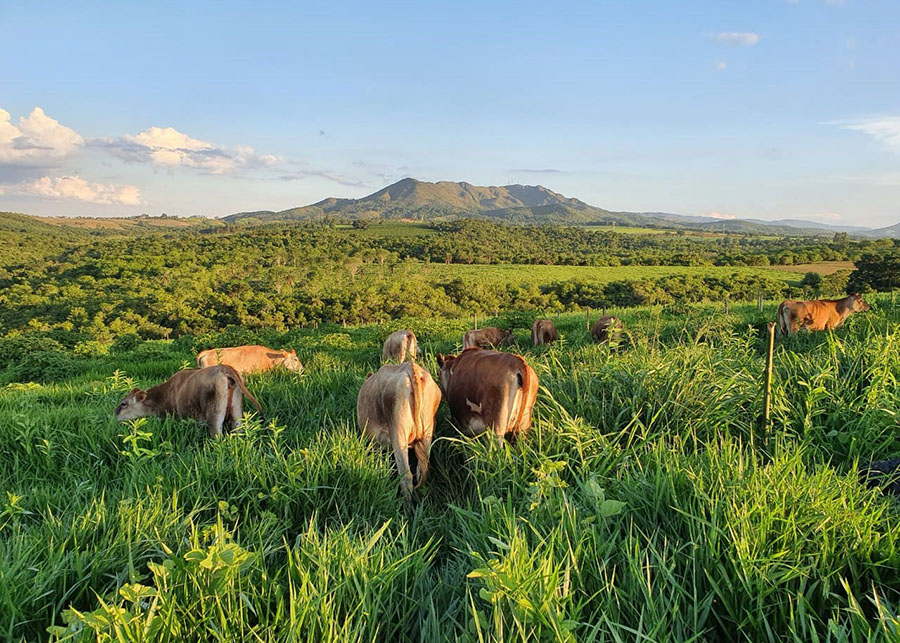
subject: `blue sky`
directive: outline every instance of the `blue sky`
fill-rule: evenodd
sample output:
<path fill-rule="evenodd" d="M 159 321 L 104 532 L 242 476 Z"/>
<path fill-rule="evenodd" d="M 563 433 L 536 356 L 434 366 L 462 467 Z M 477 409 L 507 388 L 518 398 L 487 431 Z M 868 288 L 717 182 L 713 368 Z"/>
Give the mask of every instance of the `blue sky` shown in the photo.
<path fill-rule="evenodd" d="M 408 175 L 425 180 L 464 180 L 478 185 L 540 184 L 607 209 L 768 218 L 798 217 L 836 223 L 878 226 L 900 222 L 900 3 L 893 0 L 785 0 L 621 1 L 614 2 L 146 3 L 4 3 L 0 9 L 0 209 L 50 215 L 223 214 L 252 209 L 282 209 L 332 196 L 360 197 Z"/>

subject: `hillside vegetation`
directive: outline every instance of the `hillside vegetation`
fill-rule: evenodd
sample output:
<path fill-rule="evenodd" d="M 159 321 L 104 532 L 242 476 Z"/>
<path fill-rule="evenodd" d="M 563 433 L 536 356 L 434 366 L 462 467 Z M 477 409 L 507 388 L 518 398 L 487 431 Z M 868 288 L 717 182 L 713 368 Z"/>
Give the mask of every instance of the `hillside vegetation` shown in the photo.
<path fill-rule="evenodd" d="M 847 260 L 895 247 L 891 240 L 828 243 L 817 239 L 763 239 L 733 236 L 693 239 L 677 235 L 635 235 L 552 226 L 505 226 L 481 221 L 465 220 L 410 228 L 414 234 L 400 234 L 401 224 L 356 229 L 311 225 L 274 225 L 245 230 L 234 226 L 83 238 L 83 231 L 73 231 L 71 240 L 43 232 L 33 241 L 30 233 L 16 233 L 34 255 L 0 266 L 0 335 L 37 331 L 64 334 L 66 344 L 92 340 L 107 343 L 133 332 L 148 340 L 209 331 L 232 325 L 285 330 L 297 326 L 329 322 L 374 323 L 405 316 L 448 318 L 501 310 L 577 310 L 585 307 L 654 305 L 682 302 L 755 300 L 802 293 L 799 276 L 770 270 L 769 265 Z M 813 294 L 843 294 L 847 272 L 831 275 Z"/>
<path fill-rule="evenodd" d="M 857 482 L 857 463 L 900 453 L 896 409 L 900 406 L 899 309 L 887 297 L 875 298 L 873 312 L 854 316 L 841 331 L 779 340 L 775 357 L 773 429 L 759 426 L 764 349 L 757 328 L 775 309 L 694 307 L 678 313 L 648 307 L 616 312 L 629 328 L 623 346 L 615 350 L 588 342 L 582 313 L 557 318 L 563 341 L 554 347 L 529 348 L 526 339 L 531 316 L 518 314 L 484 322 L 516 327 L 519 349 L 542 379 L 532 434 L 510 447 L 457 435 L 442 405 L 432 452 L 432 475 L 410 510 L 403 509 L 389 455 L 362 442 L 355 425 L 355 395 L 367 372 L 377 369 L 381 342 L 390 331 L 408 325 L 422 340 L 424 365 L 436 374 L 435 355 L 458 349 L 465 323 L 407 319 L 376 327 L 211 332 L 172 341 L 120 342 L 106 354 L 87 355 L 15 338 L 0 340 L 0 359 L 40 382 L 0 388 L 0 483 L 7 492 L 0 505 L 0 635 L 11 640 L 127 640 L 370 640 L 715 641 L 895 641 L 900 634 L 900 516 L 895 502 Z M 297 350 L 307 370 L 249 377 L 248 383 L 269 417 L 212 442 L 198 423 L 170 418 L 116 424 L 111 412 L 125 391 L 161 382 L 207 347 L 257 342 Z"/>

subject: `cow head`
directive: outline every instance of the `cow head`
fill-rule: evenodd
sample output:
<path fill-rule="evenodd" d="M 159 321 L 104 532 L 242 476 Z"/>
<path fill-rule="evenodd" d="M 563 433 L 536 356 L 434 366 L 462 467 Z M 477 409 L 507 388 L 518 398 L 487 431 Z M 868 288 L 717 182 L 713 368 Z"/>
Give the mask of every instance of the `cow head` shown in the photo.
<path fill-rule="evenodd" d="M 437 354 L 437 363 L 440 369 L 439 377 L 441 389 L 446 392 L 452 373 L 453 366 L 457 356 L 452 355 L 446 356 L 442 354 Z"/>
<path fill-rule="evenodd" d="M 861 312 L 870 310 L 869 306 L 863 299 L 861 295 L 857 294 L 852 294 L 851 296 L 853 300 L 852 307 L 853 312 Z"/>
<path fill-rule="evenodd" d="M 282 364 L 285 368 L 292 371 L 299 372 L 302 370 L 302 365 L 297 356 L 295 350 L 288 351 L 282 351 L 284 358 Z"/>
<path fill-rule="evenodd" d="M 146 392 L 140 389 L 134 388 L 120 402 L 115 411 L 115 416 L 118 421 L 122 422 L 150 415 L 153 415 L 153 411 L 146 405 Z"/>
<path fill-rule="evenodd" d="M 501 338 L 498 345 L 511 345 L 515 341 L 514 332 L 511 330 L 502 330 L 501 328 L 500 335 L 501 333 Z"/>

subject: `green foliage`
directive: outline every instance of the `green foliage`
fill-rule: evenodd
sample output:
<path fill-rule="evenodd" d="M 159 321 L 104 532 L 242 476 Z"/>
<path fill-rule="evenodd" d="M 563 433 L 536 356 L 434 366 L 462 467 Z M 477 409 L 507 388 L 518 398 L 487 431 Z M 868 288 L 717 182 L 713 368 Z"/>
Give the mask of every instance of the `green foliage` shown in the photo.
<path fill-rule="evenodd" d="M 848 287 L 852 292 L 861 293 L 873 291 L 890 291 L 900 288 L 900 253 L 894 252 L 879 254 L 867 254 L 861 257 L 856 265 L 856 269 L 849 277 Z"/>
<path fill-rule="evenodd" d="M 248 377 L 247 384 L 266 409 L 267 425 L 255 420 L 213 442 L 196 421 L 154 417 L 118 425 L 110 413 L 125 391 L 161 382 L 191 356 L 196 337 L 142 343 L 122 353 L 82 358 L 70 375 L 49 383 L 0 387 L 0 556 L 0 634 L 10 640 L 230 640 L 691 640 L 897 640 L 900 597 L 900 518 L 893 501 L 859 484 L 856 463 L 895 455 L 900 448 L 895 411 L 900 406 L 899 311 L 877 295 L 873 312 L 853 316 L 837 333 L 799 334 L 776 346 L 772 432 L 759 432 L 764 345 L 751 327 L 773 317 L 777 300 L 758 313 L 755 305 L 679 305 L 679 315 L 661 314 L 658 308 L 615 309 L 628 331 L 629 345 L 614 351 L 589 340 L 582 312 L 554 316 L 562 341 L 553 347 L 518 348 L 542 379 L 531 435 L 503 449 L 492 440 L 464 438 L 452 428 L 445 406 L 439 410 L 429 480 L 404 509 L 390 455 L 360 439 L 354 420 L 357 388 L 379 361 L 381 340 L 395 325 L 412 328 L 422 340 L 424 364 L 435 374 L 435 354 L 457 346 L 467 321 L 405 318 L 382 326 L 246 332 L 246 342 L 295 344 L 308 354 L 304 375 L 276 372 Z M 507 314 L 489 321 L 524 328 L 532 312 Z"/>
<path fill-rule="evenodd" d="M 77 362 L 68 354 L 63 352 L 50 350 L 38 350 L 23 354 L 14 370 L 14 376 L 17 381 L 24 382 L 49 382 L 65 380 L 72 376 L 77 370 Z"/>

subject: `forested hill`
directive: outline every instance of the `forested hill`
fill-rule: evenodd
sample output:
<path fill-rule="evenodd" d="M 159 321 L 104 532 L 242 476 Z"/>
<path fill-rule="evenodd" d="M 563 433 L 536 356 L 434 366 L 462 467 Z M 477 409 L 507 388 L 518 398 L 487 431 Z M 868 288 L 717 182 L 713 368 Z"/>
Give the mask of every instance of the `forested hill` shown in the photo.
<path fill-rule="evenodd" d="M 811 223 L 809 227 L 743 220 L 722 220 L 701 216 L 692 216 L 655 212 L 617 212 L 590 205 L 576 198 L 570 198 L 539 185 L 476 186 L 465 182 L 428 182 L 406 178 L 360 199 L 328 198 L 313 204 L 279 211 L 258 211 L 237 213 L 224 217 L 223 221 L 245 225 L 277 222 L 400 219 L 420 221 L 447 220 L 457 218 L 481 218 L 503 223 L 527 224 L 580 225 L 589 224 L 654 227 L 658 228 L 800 236 L 827 236 L 839 230 Z"/>
<path fill-rule="evenodd" d="M 542 186 L 515 185 L 482 187 L 463 182 L 426 182 L 407 178 L 359 199 L 329 198 L 308 206 L 297 207 L 278 212 L 245 212 L 224 217 L 225 221 L 250 223 L 261 222 L 329 219 L 400 219 L 429 220 L 467 216 L 483 217 L 501 221 L 524 223 L 560 223 L 579 224 L 597 222 L 606 222 L 633 225 L 637 220 L 591 206 L 577 199 L 566 197 Z"/>

